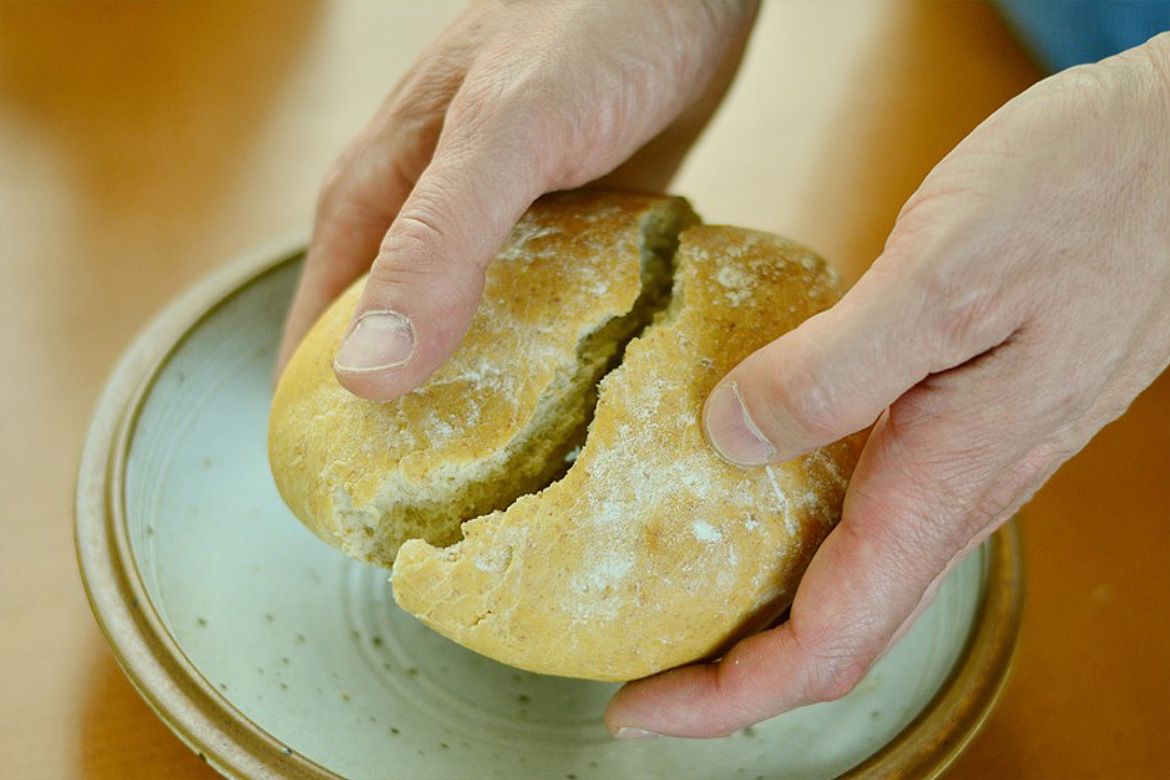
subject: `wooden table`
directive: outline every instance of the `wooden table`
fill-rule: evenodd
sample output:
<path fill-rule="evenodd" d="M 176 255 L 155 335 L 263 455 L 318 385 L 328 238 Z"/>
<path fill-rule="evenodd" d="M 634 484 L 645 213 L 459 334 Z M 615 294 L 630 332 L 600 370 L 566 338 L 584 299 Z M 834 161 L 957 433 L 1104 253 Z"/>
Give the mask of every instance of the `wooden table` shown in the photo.
<path fill-rule="evenodd" d="M 316 186 L 332 157 L 457 6 L 422 2 L 233 2 L 222 3 L 0 3 L 0 408 L 3 412 L 0 453 L 0 776 L 15 778 L 209 777 L 210 772 L 155 719 L 118 670 L 89 613 L 75 567 L 71 533 L 72 476 L 92 406 L 108 370 L 131 337 L 171 297 L 229 256 L 308 225 Z M 983 117 L 1038 76 L 990 9 L 982 4 L 769 2 L 735 91 L 676 183 L 711 221 L 728 221 L 790 234 L 817 247 L 854 278 L 876 254 L 897 210 L 932 164 Z M 954 778 L 1149 777 L 1166 766 L 1165 729 L 1170 720 L 1170 376 L 1165 376 L 1049 483 L 1025 512 L 1028 585 L 1025 623 L 1014 674 L 997 712 L 952 773 Z"/>

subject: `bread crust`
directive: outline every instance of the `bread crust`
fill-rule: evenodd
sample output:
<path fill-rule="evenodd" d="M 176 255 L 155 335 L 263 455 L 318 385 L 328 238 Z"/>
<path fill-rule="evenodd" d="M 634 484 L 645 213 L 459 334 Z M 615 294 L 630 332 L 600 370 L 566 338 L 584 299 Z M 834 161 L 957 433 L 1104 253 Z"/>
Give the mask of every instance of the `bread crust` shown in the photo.
<path fill-rule="evenodd" d="M 463 542 L 444 550 L 414 540 L 403 545 L 392 576 L 396 601 L 438 632 L 484 655 L 535 672 L 603 680 L 629 680 L 709 656 L 787 607 L 815 549 L 839 518 L 845 488 L 862 442 L 855 436 L 791 461 L 764 469 L 742 470 L 722 462 L 704 442 L 699 422 L 703 401 L 718 380 L 741 359 L 837 300 L 837 282 L 822 260 L 807 249 L 774 236 L 731 227 L 701 226 L 685 231 L 677 258 L 676 284 L 671 311 L 628 346 L 621 366 L 606 377 L 585 447 L 566 476 L 537 495 L 524 496 L 506 510 L 465 523 Z"/>
<path fill-rule="evenodd" d="M 863 441 L 857 435 L 786 463 L 746 471 L 721 462 L 702 438 L 699 414 L 713 385 L 743 358 L 835 302 L 840 294 L 832 271 L 812 251 L 777 236 L 726 226 L 694 226 L 684 232 L 675 259 L 673 298 L 652 324 L 626 347 L 621 364 L 603 379 L 588 436 L 573 466 L 558 481 L 463 524 L 442 518 L 440 534 L 420 533 L 392 512 L 371 521 L 387 526 L 394 552 L 393 591 L 397 602 L 436 631 L 484 655 L 534 672 L 610 681 L 634 679 L 718 653 L 731 642 L 773 618 L 790 604 L 795 588 L 818 545 L 839 519 L 845 489 Z M 272 466 L 282 493 L 296 514 L 327 540 L 364 559 L 385 561 L 386 548 L 372 557 L 348 540 L 338 510 L 362 512 L 387 491 L 387 474 L 403 473 L 423 486 L 436 471 L 461 477 L 449 464 L 473 462 L 507 449 L 561 367 L 576 359 L 581 334 L 631 309 L 638 294 L 638 227 L 654 209 L 679 209 L 678 203 L 630 195 L 589 195 L 542 201 L 522 222 L 490 278 L 483 305 L 458 355 L 396 409 L 355 399 L 335 384 L 328 361 L 341 337 L 356 295 L 353 290 L 314 328 L 284 377 L 272 411 Z M 484 361 L 522 366 L 512 384 L 467 381 L 466 374 Z M 547 333 L 551 321 L 555 334 L 536 352 L 518 334 Z M 541 252 L 556 253 L 558 270 L 538 267 Z M 458 431 L 449 437 L 433 436 L 435 418 Z M 412 484 L 396 477 L 392 491 Z"/>
<path fill-rule="evenodd" d="M 666 239 L 697 219 L 683 199 L 646 195 L 576 192 L 544 197 L 522 218 L 486 273 L 483 299 L 459 349 L 422 386 L 391 404 L 362 400 L 342 388 L 332 372 L 332 359 L 351 318 L 363 282 L 355 283 L 327 310 L 296 351 L 278 384 L 269 421 L 269 460 L 279 492 L 294 514 L 325 541 L 364 561 L 390 567 L 403 540 L 417 537 L 442 546 L 458 540 L 460 522 L 509 504 L 516 496 L 538 489 L 563 470 L 564 454 L 578 442 L 595 401 L 593 386 L 636 323 L 630 316 L 642 288 L 641 268 L 655 253 L 646 243 Z M 588 341 L 594 332 L 605 338 Z M 591 363 L 579 371 L 582 358 Z"/>

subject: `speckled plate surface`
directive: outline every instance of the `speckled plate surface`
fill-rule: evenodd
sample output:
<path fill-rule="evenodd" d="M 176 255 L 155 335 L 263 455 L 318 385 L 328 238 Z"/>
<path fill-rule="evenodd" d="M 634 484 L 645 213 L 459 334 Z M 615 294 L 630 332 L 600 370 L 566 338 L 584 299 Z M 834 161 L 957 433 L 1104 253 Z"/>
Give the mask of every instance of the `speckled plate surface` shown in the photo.
<path fill-rule="evenodd" d="M 291 516 L 278 497 L 266 463 L 266 424 L 273 358 L 302 253 L 295 246 L 247 257 L 196 286 L 159 316 L 122 359 L 101 400 L 82 459 L 77 496 L 77 545 L 82 574 L 97 619 L 132 682 L 174 732 L 223 774 L 236 777 L 375 778 L 728 778 L 931 777 L 943 771 L 988 713 L 1006 673 L 1018 626 L 1019 592 L 1018 551 L 1013 529 L 1002 531 L 950 575 L 931 608 L 853 693 L 839 701 L 805 708 L 720 740 L 611 740 L 601 724 L 601 713 L 616 686 L 528 674 L 480 657 L 431 632 L 393 604 L 386 572 L 352 561 L 316 539 Z"/>

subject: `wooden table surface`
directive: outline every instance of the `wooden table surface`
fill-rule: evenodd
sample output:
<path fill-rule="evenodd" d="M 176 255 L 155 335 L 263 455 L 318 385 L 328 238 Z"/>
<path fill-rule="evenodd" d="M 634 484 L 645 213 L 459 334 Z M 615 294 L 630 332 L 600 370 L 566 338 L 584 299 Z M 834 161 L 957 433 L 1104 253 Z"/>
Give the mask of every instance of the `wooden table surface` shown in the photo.
<path fill-rule="evenodd" d="M 157 721 L 118 670 L 90 615 L 77 574 L 71 536 L 73 475 L 89 416 L 108 370 L 131 338 L 173 295 L 234 254 L 307 226 L 316 188 L 330 159 L 457 7 L 447 2 L 235 2 L 219 3 L 0 3 L 0 497 L 0 778 L 206 778 L 211 772 Z M 991 10 L 980 3 L 768 2 L 736 89 L 676 183 L 707 218 L 784 232 L 817 247 L 853 278 L 874 258 L 902 202 L 933 163 L 987 114 L 1038 77 Z M 996 713 L 951 774 L 954 778 L 1133 778 L 1154 776 L 1170 759 L 1164 740 L 1170 710 L 1170 378 L 1165 375 L 1038 494 L 1023 518 L 1028 580 L 1024 628 L 1012 678 Z"/>

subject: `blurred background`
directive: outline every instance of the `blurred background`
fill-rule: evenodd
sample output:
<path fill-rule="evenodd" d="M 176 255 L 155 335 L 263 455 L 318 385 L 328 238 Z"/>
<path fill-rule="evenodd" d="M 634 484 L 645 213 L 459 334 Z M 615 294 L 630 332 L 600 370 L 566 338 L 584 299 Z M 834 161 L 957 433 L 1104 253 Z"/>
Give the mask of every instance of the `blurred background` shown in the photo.
<path fill-rule="evenodd" d="M 241 252 L 289 234 L 307 235 L 316 189 L 329 163 L 423 47 L 463 5 L 446 1 L 16 2 L 0 0 L 0 579 L 0 776 L 18 778 L 211 777 L 212 773 L 156 720 L 119 671 L 89 612 L 76 570 L 72 539 L 72 488 L 78 454 L 97 395 L 118 354 L 156 311 L 192 281 Z M 686 164 L 674 190 L 691 198 L 704 218 L 785 233 L 820 250 L 852 281 L 876 256 L 899 208 L 931 166 L 986 115 L 1041 76 L 992 8 L 986 4 L 851 0 L 833 3 L 766 1 L 744 68 L 724 107 Z M 1165 769 L 1164 728 L 1170 720 L 1170 533 L 1170 377 L 1164 376 L 1057 476 L 1023 512 L 1028 584 L 1023 633 L 1014 671 L 1000 705 L 951 777 L 1150 777 Z"/>

